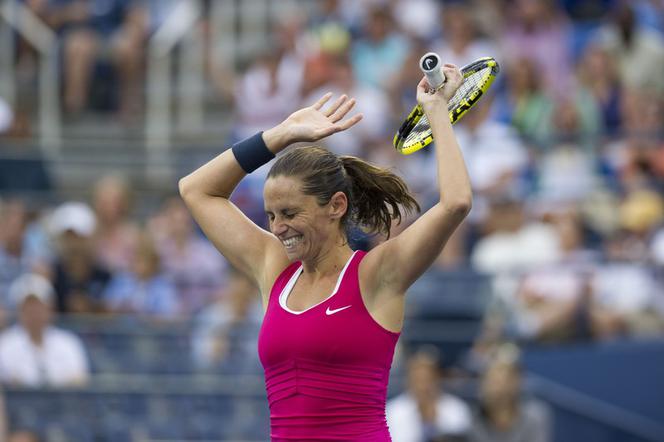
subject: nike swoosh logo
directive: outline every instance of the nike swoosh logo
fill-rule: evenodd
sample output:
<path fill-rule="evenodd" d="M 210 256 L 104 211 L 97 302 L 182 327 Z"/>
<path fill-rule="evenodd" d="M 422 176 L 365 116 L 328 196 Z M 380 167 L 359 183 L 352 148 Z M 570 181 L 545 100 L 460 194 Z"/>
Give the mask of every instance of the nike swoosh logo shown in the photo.
<path fill-rule="evenodd" d="M 347 306 L 335 309 L 331 309 L 328 307 L 326 311 L 326 315 L 330 315 L 334 314 L 351 307 L 351 305 L 349 305 Z"/>

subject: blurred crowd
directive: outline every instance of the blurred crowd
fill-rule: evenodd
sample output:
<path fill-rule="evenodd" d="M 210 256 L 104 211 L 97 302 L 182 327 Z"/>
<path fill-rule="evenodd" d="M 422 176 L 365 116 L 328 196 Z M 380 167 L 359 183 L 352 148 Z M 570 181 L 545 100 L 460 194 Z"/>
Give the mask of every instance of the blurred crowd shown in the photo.
<path fill-rule="evenodd" d="M 417 60 L 430 49 L 460 67 L 482 56 L 496 57 L 502 70 L 490 93 L 454 127 L 473 182 L 474 204 L 469 220 L 454 234 L 433 270 L 444 272 L 469 268 L 492 277 L 494 293 L 473 351 L 485 364 L 487 402 L 477 420 L 454 398 L 426 397 L 438 378 L 430 355 L 416 354 L 407 366 L 432 379 L 425 389 L 411 381 L 411 396 L 393 404 L 393 413 L 425 413 L 432 432 L 427 440 L 456 440 L 454 434 L 474 434 L 475 440 L 518 440 L 497 435 L 498 427 L 532 432 L 547 427 L 546 411 L 530 401 L 518 412 L 504 414 L 500 405 L 512 401 L 520 379 L 515 349 L 504 349 L 504 341 L 550 344 L 664 335 L 664 3 L 657 0 L 444 0 L 322 0 L 282 13 L 275 7 L 269 41 L 236 72 L 207 60 L 209 86 L 233 112 L 233 130 L 227 144 L 279 123 L 297 107 L 308 104 L 327 91 L 355 96 L 364 121 L 349 131 L 332 136 L 323 144 L 335 153 L 356 155 L 396 169 L 406 180 L 425 210 L 435 202 L 437 189 L 432 146 L 405 158 L 391 148 L 392 134 L 415 103 L 415 88 L 421 76 Z M 224 337 L 245 326 L 254 334 L 262 311 L 253 286 L 235 272 L 201 234 L 178 197 L 167 198 L 157 211 L 139 219 L 129 183 L 121 174 L 103 177 L 91 186 L 90 199 L 37 207 L 28 199 L 3 195 L 0 207 L 0 306 L 7 329 L 0 337 L 0 380 L 28 385 L 81 383 L 89 376 L 83 350 L 76 337 L 50 325 L 53 315 L 79 313 L 98 315 L 133 314 L 151 321 L 195 320 L 196 338 L 193 357 L 202 368 L 226 363 L 235 352 Z M 128 0 L 24 0 L 25 4 L 57 32 L 61 41 L 63 110 L 72 115 L 95 108 L 130 118 L 144 109 L 145 43 L 175 2 Z M 266 166 L 243 182 L 233 199 L 256 223 L 265 226 L 261 190 Z M 0 99 L 0 133 L 20 133 L 20 109 L 9 109 Z M 64 346 L 71 362 L 50 370 L 44 345 Z M 18 41 L 17 70 L 34 69 L 35 57 L 26 43 Z M 435 401 L 452 416 L 444 424 L 453 428 L 446 437 L 435 434 Z M 36 350 L 32 362 L 15 358 L 15 343 L 28 338 Z M 382 239 L 353 232 L 354 241 L 366 249 Z M 112 78 L 113 89 L 100 91 L 92 84 L 100 78 Z M 204 15 L 199 31 L 210 39 L 210 18 Z M 547 440 L 545 436 L 525 432 L 528 440 Z M 8 325 L 18 314 L 18 326 Z"/>

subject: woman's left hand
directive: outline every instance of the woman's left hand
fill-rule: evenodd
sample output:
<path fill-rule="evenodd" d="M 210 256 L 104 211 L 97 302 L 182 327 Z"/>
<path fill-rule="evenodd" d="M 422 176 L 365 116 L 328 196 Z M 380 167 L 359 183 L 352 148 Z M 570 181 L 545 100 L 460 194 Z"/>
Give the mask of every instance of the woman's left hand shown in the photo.
<path fill-rule="evenodd" d="M 345 117 L 355 104 L 355 99 L 342 94 L 331 106 L 323 108 L 332 96 L 332 93 L 327 93 L 311 106 L 298 110 L 292 114 L 283 122 L 280 125 L 288 135 L 289 143 L 302 142 L 314 142 L 333 134 L 350 128 L 362 119 L 362 114 L 358 114 L 346 119 Z"/>
<path fill-rule="evenodd" d="M 426 77 L 423 77 L 417 88 L 417 100 L 427 114 L 432 111 L 439 110 L 447 112 L 448 103 L 463 82 L 463 77 L 458 67 L 451 64 L 445 64 L 442 69 L 445 76 L 446 80 L 442 87 L 435 92 L 431 93 L 430 87 Z"/>

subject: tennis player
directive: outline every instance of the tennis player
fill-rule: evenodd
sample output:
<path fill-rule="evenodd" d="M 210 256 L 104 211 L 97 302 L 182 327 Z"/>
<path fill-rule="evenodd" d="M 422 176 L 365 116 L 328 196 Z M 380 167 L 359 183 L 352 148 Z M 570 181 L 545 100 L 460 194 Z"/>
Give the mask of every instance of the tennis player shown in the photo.
<path fill-rule="evenodd" d="M 363 226 L 367 231 L 389 233 L 392 220 L 400 221 L 403 214 L 419 207 L 402 180 L 391 172 L 354 157 L 339 157 L 320 147 L 295 147 L 279 157 L 270 170 L 264 186 L 264 201 L 270 233 L 256 226 L 228 200 L 240 180 L 294 142 L 313 142 L 357 124 L 363 116 L 347 116 L 356 102 L 343 95 L 328 106 L 332 94 L 327 94 L 311 106 L 296 111 L 280 124 L 239 143 L 179 181 L 180 193 L 209 239 L 236 268 L 249 276 L 260 288 L 265 314 L 257 345 L 264 371 L 271 418 L 272 441 L 390 441 L 385 415 L 386 390 L 393 353 L 403 323 L 405 290 L 433 263 L 450 236 L 470 210 L 472 197 L 466 168 L 450 123 L 447 103 L 463 80 L 457 67 L 445 64 L 443 71 L 448 80 L 440 90 L 431 91 L 424 77 L 417 87 L 417 98 L 433 126 L 439 179 L 440 201 L 399 234 L 367 252 L 351 250 L 345 231 L 352 224 Z"/>

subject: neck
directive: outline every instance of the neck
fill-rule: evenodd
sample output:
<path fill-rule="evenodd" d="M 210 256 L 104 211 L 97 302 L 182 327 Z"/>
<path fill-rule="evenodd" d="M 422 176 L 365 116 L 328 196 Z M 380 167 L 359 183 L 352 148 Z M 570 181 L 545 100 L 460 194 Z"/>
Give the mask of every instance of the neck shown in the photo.
<path fill-rule="evenodd" d="M 518 415 L 518 407 L 516 401 L 510 401 L 489 408 L 487 414 L 494 427 L 503 430 L 510 428 L 515 421 Z"/>
<path fill-rule="evenodd" d="M 26 329 L 27 332 L 31 342 L 33 342 L 36 346 L 41 347 L 41 346 L 43 342 L 43 330 L 32 330 Z"/>
<path fill-rule="evenodd" d="M 108 219 L 100 218 L 98 219 L 97 230 L 100 231 L 106 231 L 113 230 L 116 226 L 116 222 L 112 219 Z"/>
<path fill-rule="evenodd" d="M 83 255 L 72 255 L 63 261 L 65 269 L 69 272 L 73 279 L 79 281 L 84 279 L 90 275 L 92 270 L 92 266 L 89 260 L 90 258 Z"/>
<path fill-rule="evenodd" d="M 327 250 L 318 255 L 315 260 L 309 261 L 303 261 L 303 269 L 304 273 L 314 280 L 328 276 L 335 276 L 339 274 L 350 258 L 353 253 L 346 240 L 343 245 L 334 247 Z"/>

